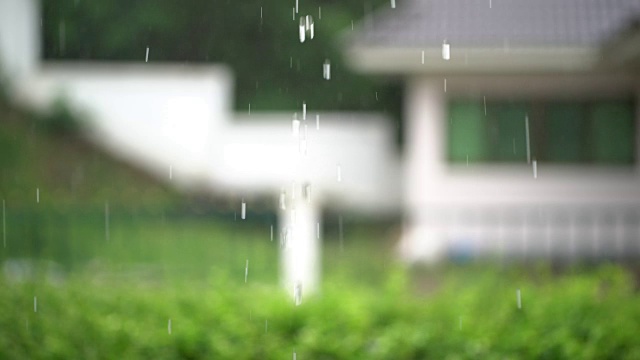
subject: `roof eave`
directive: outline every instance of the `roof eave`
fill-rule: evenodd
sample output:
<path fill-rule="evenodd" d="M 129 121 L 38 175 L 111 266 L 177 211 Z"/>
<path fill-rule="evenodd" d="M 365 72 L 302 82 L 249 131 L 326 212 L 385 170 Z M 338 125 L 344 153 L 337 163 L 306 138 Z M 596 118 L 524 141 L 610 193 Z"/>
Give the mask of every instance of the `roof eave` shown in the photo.
<path fill-rule="evenodd" d="M 597 68 L 601 58 L 600 52 L 593 47 L 558 48 L 457 48 L 452 46 L 450 52 L 450 60 L 443 60 L 441 49 L 429 48 L 425 49 L 402 47 L 391 48 L 384 46 L 356 46 L 347 47 L 346 57 L 348 64 L 356 71 L 367 73 L 398 75 L 423 74 L 493 74 L 516 73 L 571 73 L 590 72 Z"/>

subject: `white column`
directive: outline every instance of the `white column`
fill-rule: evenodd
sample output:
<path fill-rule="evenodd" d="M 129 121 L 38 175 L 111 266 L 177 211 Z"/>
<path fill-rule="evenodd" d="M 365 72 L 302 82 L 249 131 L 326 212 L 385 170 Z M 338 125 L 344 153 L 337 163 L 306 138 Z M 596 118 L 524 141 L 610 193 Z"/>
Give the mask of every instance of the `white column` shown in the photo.
<path fill-rule="evenodd" d="M 0 0 L 0 74 L 8 76 L 14 86 L 19 86 L 19 83 L 34 73 L 40 64 L 41 20 L 38 0 Z"/>
<path fill-rule="evenodd" d="M 285 210 L 280 209 L 280 215 L 281 277 L 282 284 L 293 297 L 295 302 L 299 303 L 298 293 L 303 298 L 317 290 L 320 279 L 320 240 L 316 231 L 320 216 L 319 205 L 312 201 L 308 201 L 298 188 L 294 197 L 292 196 Z"/>
<path fill-rule="evenodd" d="M 446 133 L 445 110 L 446 100 L 441 79 L 418 78 L 410 82 L 407 91 L 407 97 L 405 105 L 407 117 L 405 143 L 406 148 L 405 153 L 404 205 L 409 216 L 403 230 L 402 246 L 404 258 L 436 261 L 443 256 L 446 246 L 445 237 L 446 229 L 429 226 L 425 220 L 425 215 L 436 197 L 441 197 L 439 185 L 442 181 L 446 162 Z"/>

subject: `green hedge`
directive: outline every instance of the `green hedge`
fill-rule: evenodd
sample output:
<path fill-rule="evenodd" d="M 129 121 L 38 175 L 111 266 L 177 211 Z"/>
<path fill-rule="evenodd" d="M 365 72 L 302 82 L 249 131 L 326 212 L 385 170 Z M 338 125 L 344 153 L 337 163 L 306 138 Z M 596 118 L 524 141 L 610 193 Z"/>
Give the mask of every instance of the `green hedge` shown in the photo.
<path fill-rule="evenodd" d="M 85 359 L 118 358 L 189 359 L 204 358 L 227 359 L 291 359 L 295 350 L 298 359 L 505 359 L 528 358 L 569 359 L 640 359 L 640 346 L 636 336 L 640 333 L 640 307 L 631 276 L 619 268 L 603 267 L 598 270 L 558 276 L 536 270 L 526 275 L 475 268 L 442 271 L 431 274 L 441 282 L 437 290 L 425 295 L 417 295 L 409 290 L 406 272 L 400 269 L 390 272 L 385 283 L 376 288 L 355 283 L 328 281 L 320 295 L 305 299 L 301 306 L 295 308 L 288 296 L 272 285 L 226 281 L 214 275 L 207 283 L 186 282 L 170 284 L 147 283 L 136 280 L 110 281 L 87 273 L 67 279 L 64 284 L 46 285 L 42 282 L 26 284 L 0 283 L 0 358 L 80 358 Z M 522 309 L 517 308 L 516 291 L 519 287 L 522 293 Z M 38 300 L 37 313 L 33 309 L 33 296 Z M 172 330 L 168 332 L 169 318 Z"/>

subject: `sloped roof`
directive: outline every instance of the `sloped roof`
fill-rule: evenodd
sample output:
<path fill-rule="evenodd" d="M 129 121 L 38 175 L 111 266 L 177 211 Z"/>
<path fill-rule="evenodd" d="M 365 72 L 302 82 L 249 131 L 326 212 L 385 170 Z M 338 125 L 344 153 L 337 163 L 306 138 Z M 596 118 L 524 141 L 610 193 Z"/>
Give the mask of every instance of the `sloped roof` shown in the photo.
<path fill-rule="evenodd" d="M 347 39 L 354 45 L 369 47 L 439 47 L 445 39 L 454 46 L 475 47 L 501 47 L 505 46 L 524 47 L 598 47 L 611 39 L 635 21 L 640 20 L 640 0 L 397 0 L 395 9 L 388 8 L 376 13 L 364 21 L 362 27 Z"/>

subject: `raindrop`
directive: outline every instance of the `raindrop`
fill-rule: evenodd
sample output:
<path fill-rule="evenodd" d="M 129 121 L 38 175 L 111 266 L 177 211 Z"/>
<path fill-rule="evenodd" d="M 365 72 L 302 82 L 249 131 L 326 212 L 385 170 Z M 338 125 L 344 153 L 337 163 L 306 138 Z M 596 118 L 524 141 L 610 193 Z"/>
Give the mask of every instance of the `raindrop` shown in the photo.
<path fill-rule="evenodd" d="M 321 20 L 321 8 L 319 5 L 318 10 L 318 19 Z"/>
<path fill-rule="evenodd" d="M 38 187 L 36 190 L 36 200 L 38 204 L 40 200 L 40 191 Z"/>
<path fill-rule="evenodd" d="M 444 92 L 447 92 L 447 80 L 445 77 L 444 82 Z"/>
<path fill-rule="evenodd" d="M 295 13 L 298 13 L 299 5 L 299 0 L 296 0 L 295 3 Z"/>
<path fill-rule="evenodd" d="M 311 198 L 311 185 L 307 183 L 304 188 L 304 195 L 307 202 L 310 202 Z"/>
<path fill-rule="evenodd" d="M 248 115 L 251 115 L 251 105 L 249 102 L 248 107 Z"/>
<path fill-rule="evenodd" d="M 270 241 L 273 241 L 273 225 L 271 225 L 270 228 Z"/>
<path fill-rule="evenodd" d="M 145 62 L 148 62 L 149 54 L 149 47 L 147 45 L 146 49 L 145 60 Z"/>
<path fill-rule="evenodd" d="M 489 0 L 489 7 L 492 8 L 492 0 Z"/>
<path fill-rule="evenodd" d="M 243 199 L 241 206 L 241 219 L 244 220 L 246 219 L 246 203 Z"/>
<path fill-rule="evenodd" d="M 168 334 L 171 335 L 172 327 L 171 329 L 172 324 L 171 323 L 171 319 L 168 319 Z"/>
<path fill-rule="evenodd" d="M 37 298 L 38 297 L 34 296 L 34 301 L 33 305 L 34 309 L 34 313 L 37 312 Z"/>
<path fill-rule="evenodd" d="M 303 102 L 302 115 L 302 119 L 305 120 L 306 120 L 306 102 Z"/>
<path fill-rule="evenodd" d="M 289 227 L 285 227 L 282 231 L 281 233 L 280 242 L 280 246 L 282 249 L 287 248 L 288 248 L 290 237 L 290 233 L 291 231 Z"/>
<path fill-rule="evenodd" d="M 421 63 L 424 64 L 425 62 L 425 52 L 423 49 L 421 52 Z"/>
<path fill-rule="evenodd" d="M 2 207 L 2 215 L 3 233 L 3 245 L 6 249 L 6 220 L 5 205 L 5 201 L 3 198 Z"/>
<path fill-rule="evenodd" d="M 521 307 L 521 293 L 520 289 L 517 289 L 516 293 L 517 297 L 517 305 L 518 309 L 521 309 L 522 305 Z"/>
<path fill-rule="evenodd" d="M 279 205 L 281 210 L 286 210 L 286 196 L 285 191 L 286 190 L 282 189 L 280 194 L 279 201 Z"/>
<path fill-rule="evenodd" d="M 265 319 L 265 333 L 269 332 L 268 331 L 268 320 Z"/>
<path fill-rule="evenodd" d="M 395 0 L 391 0 L 391 8 L 394 9 L 395 9 L 396 5 Z"/>
<path fill-rule="evenodd" d="M 295 305 L 298 306 L 301 304 L 302 298 L 302 283 L 298 281 L 295 286 L 294 289 L 294 297 Z M 294 357 L 295 359 L 295 354 Z"/>
<path fill-rule="evenodd" d="M 484 112 L 485 117 L 487 115 L 486 100 L 486 96 L 483 96 Z"/>
<path fill-rule="evenodd" d="M 323 64 L 323 78 L 326 80 L 330 80 L 331 78 L 331 65 L 329 60 L 327 59 L 326 59 Z"/>
<path fill-rule="evenodd" d="M 533 173 L 534 179 L 537 179 L 537 161 L 534 159 L 532 162 L 533 169 Z"/>
<path fill-rule="evenodd" d="M 462 330 L 462 318 L 460 315 L 459 320 L 459 330 Z"/>
<path fill-rule="evenodd" d="M 530 163 L 531 163 L 530 143 L 529 126 L 529 119 L 527 114 L 525 117 L 525 125 L 526 137 L 527 157 L 527 162 Z"/>
<path fill-rule="evenodd" d="M 293 360 L 296 360 L 296 353 L 294 350 L 293 355 Z"/>
<path fill-rule="evenodd" d="M 318 221 L 316 224 L 316 238 L 319 239 L 320 237 L 320 225 Z"/>
<path fill-rule="evenodd" d="M 339 233 L 340 247 L 340 251 L 342 252 L 344 251 L 344 247 L 343 224 L 343 219 L 342 215 L 340 215 L 338 221 L 339 219 Z"/>
<path fill-rule="evenodd" d="M 351 21 L 351 29 L 353 32 L 354 28 L 354 23 L 352 19 Z"/>
<path fill-rule="evenodd" d="M 443 42 L 442 49 L 442 58 L 445 60 L 449 60 L 450 58 L 450 45 L 446 40 Z"/>
<path fill-rule="evenodd" d="M 314 38 L 314 24 L 312 16 L 308 15 L 307 15 L 303 17 L 300 17 L 299 24 L 299 34 L 300 42 L 302 43 L 306 40 L 307 32 L 310 40 Z"/>
<path fill-rule="evenodd" d="M 342 180 L 341 165 L 338 164 L 337 167 L 337 181 L 339 182 L 343 181 Z"/>
<path fill-rule="evenodd" d="M 245 275 L 244 282 L 247 283 L 248 273 L 249 260 L 247 258 L 246 260 L 245 271 Z"/>
<path fill-rule="evenodd" d="M 110 232 L 109 227 L 110 229 L 109 223 L 110 219 L 109 218 L 110 215 L 109 210 L 109 203 L 107 202 L 105 202 L 105 240 L 108 241 L 109 241 L 110 237 Z"/>
<path fill-rule="evenodd" d="M 318 114 L 316 114 L 316 129 L 319 130 L 320 128 L 320 115 Z"/>
<path fill-rule="evenodd" d="M 299 134 L 300 124 L 300 122 L 297 118 L 297 113 L 295 113 L 292 120 L 292 134 L 297 137 Z"/>

